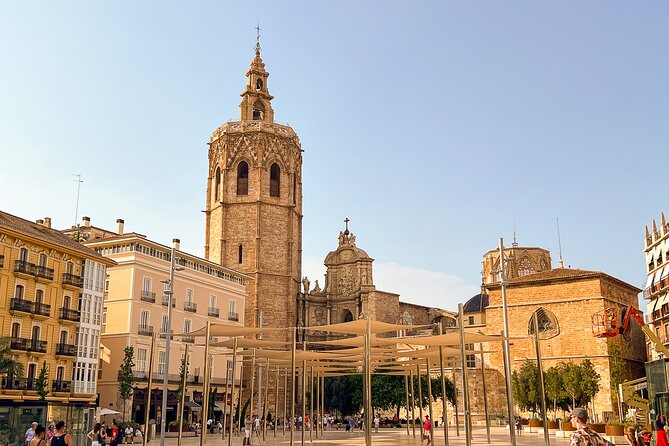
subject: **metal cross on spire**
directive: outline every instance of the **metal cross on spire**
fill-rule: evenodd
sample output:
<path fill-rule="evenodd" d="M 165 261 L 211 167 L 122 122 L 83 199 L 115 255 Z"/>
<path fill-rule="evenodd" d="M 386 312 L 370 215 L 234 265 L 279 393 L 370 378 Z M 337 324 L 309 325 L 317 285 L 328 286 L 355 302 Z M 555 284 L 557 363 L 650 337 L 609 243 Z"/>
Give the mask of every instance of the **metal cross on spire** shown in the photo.
<path fill-rule="evenodd" d="M 351 232 L 349 232 L 348 224 L 350 221 L 350 220 L 347 216 L 344 221 L 345 223 L 345 229 L 344 234 L 347 235 Z"/>
<path fill-rule="evenodd" d="M 259 20 L 256 27 L 257 36 L 256 37 L 256 43 L 255 50 L 257 54 L 260 54 L 261 47 L 260 44 L 260 38 L 261 34 L 260 33 L 261 29 L 259 25 Z"/>

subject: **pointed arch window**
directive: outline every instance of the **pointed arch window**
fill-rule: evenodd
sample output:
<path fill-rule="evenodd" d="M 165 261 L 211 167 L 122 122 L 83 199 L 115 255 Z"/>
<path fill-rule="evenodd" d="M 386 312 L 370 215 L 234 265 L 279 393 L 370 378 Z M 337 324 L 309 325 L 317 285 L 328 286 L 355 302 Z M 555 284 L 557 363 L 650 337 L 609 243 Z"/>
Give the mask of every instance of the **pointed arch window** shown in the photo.
<path fill-rule="evenodd" d="M 270 196 L 275 197 L 280 197 L 280 167 L 275 163 L 270 166 Z"/>
<path fill-rule="evenodd" d="M 219 201 L 220 197 L 220 192 L 221 176 L 220 167 L 217 167 L 215 174 L 215 191 L 214 193 L 215 201 Z"/>
<path fill-rule="evenodd" d="M 550 311 L 540 307 L 533 313 L 528 322 L 528 335 L 533 337 L 535 333 L 534 320 L 534 313 L 538 314 L 537 315 L 539 339 L 549 339 L 558 335 L 560 330 L 556 316 Z"/>
<path fill-rule="evenodd" d="M 353 321 L 353 315 L 350 310 L 344 310 L 342 316 L 342 321 L 345 322 L 349 322 Z"/>
<path fill-rule="evenodd" d="M 265 112 L 265 107 L 262 101 L 258 100 L 254 103 L 253 108 L 253 120 L 263 120 Z"/>
<path fill-rule="evenodd" d="M 535 272 L 534 268 L 529 258 L 527 257 L 523 257 L 520 262 L 518 270 L 518 273 L 519 277 L 528 276 L 526 275 L 534 274 Z"/>
<path fill-rule="evenodd" d="M 242 160 L 237 167 L 237 195 L 248 195 L 248 190 L 249 168 L 248 163 Z"/>

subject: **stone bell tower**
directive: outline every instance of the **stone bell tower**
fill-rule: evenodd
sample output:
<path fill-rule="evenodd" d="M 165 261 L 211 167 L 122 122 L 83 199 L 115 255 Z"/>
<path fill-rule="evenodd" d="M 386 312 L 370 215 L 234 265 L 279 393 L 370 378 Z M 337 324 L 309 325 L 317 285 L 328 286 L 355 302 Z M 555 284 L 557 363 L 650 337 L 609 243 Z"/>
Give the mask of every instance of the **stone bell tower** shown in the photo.
<path fill-rule="evenodd" d="M 206 215 L 205 257 L 211 261 L 247 274 L 252 278 L 247 284 L 247 295 L 245 318 L 245 326 L 257 326 L 261 314 L 266 327 L 290 327 L 296 324 L 296 297 L 300 290 L 302 246 L 302 158 L 299 138 L 291 127 L 274 123 L 274 113 L 268 88 L 268 74 L 260 54 L 260 46 L 257 42 L 255 55 L 247 72 L 247 83 L 241 97 L 239 121 L 226 122 L 213 132 L 210 138 L 208 155 L 209 165 L 207 186 Z M 267 337 L 282 338 L 288 335 L 282 333 Z M 222 308 L 221 314 L 228 317 L 228 309 Z"/>

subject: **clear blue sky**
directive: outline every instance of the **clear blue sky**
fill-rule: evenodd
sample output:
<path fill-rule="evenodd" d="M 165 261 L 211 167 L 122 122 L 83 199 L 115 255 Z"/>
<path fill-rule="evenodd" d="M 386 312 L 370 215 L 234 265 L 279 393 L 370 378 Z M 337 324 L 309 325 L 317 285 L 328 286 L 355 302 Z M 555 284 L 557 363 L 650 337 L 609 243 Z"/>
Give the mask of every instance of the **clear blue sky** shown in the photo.
<path fill-rule="evenodd" d="M 0 209 L 32 220 L 50 215 L 58 228 L 74 223 L 76 187 L 71 174 L 83 174 L 79 216 L 89 215 L 95 225 L 112 228 L 116 218 L 125 218 L 127 228 L 165 243 L 178 236 L 186 250 L 202 256 L 208 137 L 223 121 L 238 118 L 238 106 L 255 40 L 255 24 L 260 20 L 263 52 L 277 122 L 288 122 L 299 134 L 304 150 L 304 270 L 314 282 L 327 252 L 335 247 L 346 216 L 360 246 L 375 258 L 375 282 L 380 290 L 400 292 L 405 300 L 452 308 L 478 290 L 482 253 L 496 247 L 499 236 L 511 242 L 514 220 L 519 244 L 547 247 L 558 260 L 555 218 L 560 218 L 565 263 L 578 268 L 601 270 L 639 286 L 645 281 L 642 228 L 669 206 L 666 198 L 669 154 L 669 26 L 669 3 L 656 1 L 474 2 L 343 1 L 339 2 L 6 2 L 0 3 L 0 88 L 0 151 L 3 176 Z"/>

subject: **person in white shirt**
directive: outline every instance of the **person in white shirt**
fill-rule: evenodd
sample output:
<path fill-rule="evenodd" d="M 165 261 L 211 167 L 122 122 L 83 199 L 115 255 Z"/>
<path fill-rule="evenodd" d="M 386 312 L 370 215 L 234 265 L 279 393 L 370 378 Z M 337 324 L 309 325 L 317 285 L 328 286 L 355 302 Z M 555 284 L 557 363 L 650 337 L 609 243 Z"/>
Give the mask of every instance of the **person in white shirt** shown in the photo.
<path fill-rule="evenodd" d="M 37 422 L 32 422 L 31 427 L 26 431 L 25 436 L 25 444 L 28 445 L 34 437 L 35 435 L 35 430 L 38 424 Z"/>
<path fill-rule="evenodd" d="M 134 442 L 133 433 L 134 435 L 134 430 L 131 426 L 127 426 L 124 432 L 124 443 L 127 444 L 133 444 Z"/>

